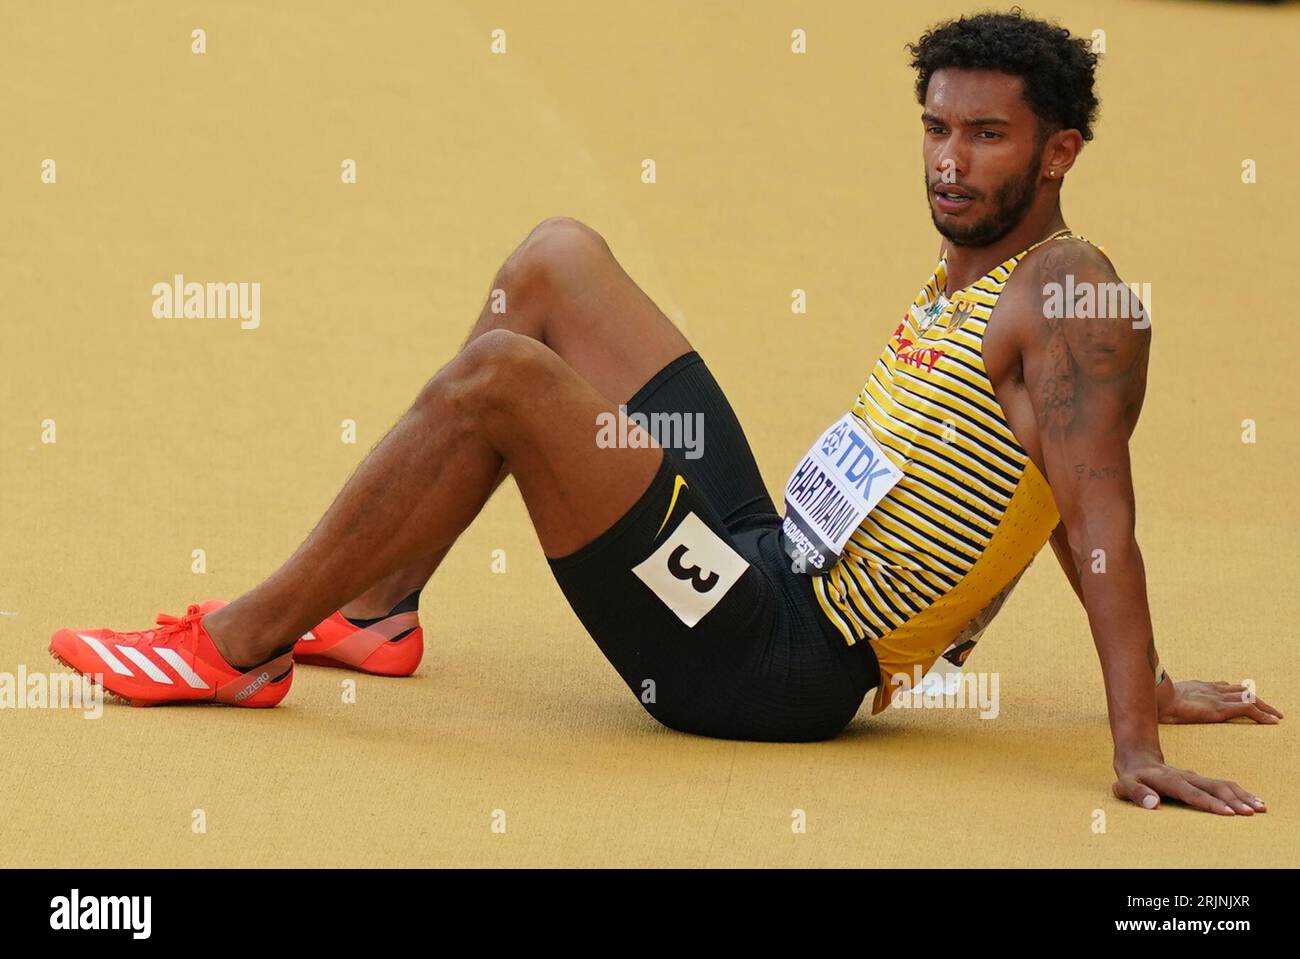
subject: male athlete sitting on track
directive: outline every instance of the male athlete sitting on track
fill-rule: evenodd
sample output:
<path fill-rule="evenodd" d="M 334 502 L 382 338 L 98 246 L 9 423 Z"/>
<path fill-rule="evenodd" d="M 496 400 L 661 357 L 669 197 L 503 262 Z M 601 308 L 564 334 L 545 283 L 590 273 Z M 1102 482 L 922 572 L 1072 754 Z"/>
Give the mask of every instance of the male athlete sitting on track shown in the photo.
<path fill-rule="evenodd" d="M 1062 315 L 1061 290 L 1121 290 L 1107 256 L 1065 227 L 1059 200 L 1063 181 L 1093 131 L 1095 55 L 1061 28 L 1013 14 L 976 16 L 938 26 L 914 45 L 929 214 L 943 239 L 938 265 L 895 329 L 852 407 L 818 438 L 787 483 L 784 523 L 768 494 L 732 407 L 692 346 L 623 271 L 598 233 L 570 218 L 547 219 L 508 257 L 462 350 L 426 383 L 408 411 L 364 460 L 307 539 L 277 572 L 233 603 L 205 602 L 149 631 L 59 630 L 50 643 L 56 657 L 132 703 L 214 702 L 272 707 L 289 691 L 294 659 L 392 675 L 413 672 L 420 658 L 419 589 L 507 474 L 513 475 L 559 585 L 585 627 L 652 716 L 672 729 L 725 738 L 803 742 L 836 736 L 874 687 L 876 713 L 943 655 L 960 663 L 1035 554 L 1048 539 L 1087 614 L 1104 673 L 1119 797 L 1152 809 L 1162 795 L 1214 813 L 1250 815 L 1266 806 L 1240 786 L 1166 765 L 1158 739 L 1158 722 L 1278 721 L 1281 713 L 1234 685 L 1173 680 L 1158 666 L 1138 545 L 1128 447 L 1143 402 L 1151 329 L 1139 302 L 1125 293 L 1102 319 Z M 636 443 L 602 444 L 600 424 L 619 416 L 621 403 L 631 414 L 702 417 L 706 441 L 698 458 L 660 447 L 634 425 Z"/>

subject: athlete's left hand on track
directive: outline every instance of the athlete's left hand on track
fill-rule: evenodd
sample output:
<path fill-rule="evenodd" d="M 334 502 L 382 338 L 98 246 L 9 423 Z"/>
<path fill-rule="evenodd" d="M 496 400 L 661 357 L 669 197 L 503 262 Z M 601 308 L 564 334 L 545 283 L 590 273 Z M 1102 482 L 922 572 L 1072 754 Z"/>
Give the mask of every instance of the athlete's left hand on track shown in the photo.
<path fill-rule="evenodd" d="M 1111 788 L 1115 796 L 1148 809 L 1158 808 L 1162 795 L 1193 808 L 1222 815 L 1250 815 L 1267 812 L 1266 803 L 1234 782 L 1216 779 L 1191 771 L 1169 766 L 1158 755 L 1117 757 L 1115 765 L 1117 780 Z"/>
<path fill-rule="evenodd" d="M 1159 714 L 1159 723 L 1176 724 L 1230 722 L 1254 722 L 1260 724 L 1277 724 L 1281 719 L 1283 713 L 1253 695 L 1246 686 L 1219 681 L 1213 682 L 1185 680 L 1174 684 L 1175 692 Z"/>

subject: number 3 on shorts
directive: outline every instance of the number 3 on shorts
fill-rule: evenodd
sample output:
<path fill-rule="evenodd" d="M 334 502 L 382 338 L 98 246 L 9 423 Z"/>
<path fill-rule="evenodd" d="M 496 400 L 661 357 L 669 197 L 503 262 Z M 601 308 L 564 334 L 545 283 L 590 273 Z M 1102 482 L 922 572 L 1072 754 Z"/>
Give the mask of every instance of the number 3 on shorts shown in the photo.
<path fill-rule="evenodd" d="M 650 556 L 632 570 L 685 625 L 693 628 L 722 598 L 750 565 L 693 512 L 688 514 L 676 528 Z"/>

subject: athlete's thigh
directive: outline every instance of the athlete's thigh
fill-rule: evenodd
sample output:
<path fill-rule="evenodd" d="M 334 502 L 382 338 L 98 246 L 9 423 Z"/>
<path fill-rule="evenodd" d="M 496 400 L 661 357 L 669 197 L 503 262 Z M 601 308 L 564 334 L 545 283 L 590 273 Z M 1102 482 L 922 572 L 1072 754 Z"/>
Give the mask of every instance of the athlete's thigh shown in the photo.
<path fill-rule="evenodd" d="M 630 686 L 638 689 L 647 680 L 662 692 L 661 709 L 651 711 L 675 727 L 712 728 L 733 708 L 744 647 L 771 632 L 780 603 L 770 580 L 744 557 L 708 497 L 685 480 L 680 458 L 655 446 L 650 436 L 633 424 L 627 427 L 631 444 L 598 439 L 602 417 L 614 417 L 616 408 L 561 359 L 535 339 L 503 330 L 484 334 L 460 355 L 468 370 L 462 399 L 486 407 L 476 419 L 515 477 L 544 550 L 569 601 L 593 637 Z"/>
<path fill-rule="evenodd" d="M 692 349 L 686 337 L 625 271 L 602 236 L 582 222 L 563 216 L 540 223 L 511 258 L 522 264 L 519 271 L 532 276 L 547 304 L 542 340 L 605 397 L 616 403 L 623 403 L 670 362 Z"/>
<path fill-rule="evenodd" d="M 617 521 L 644 494 L 664 455 L 647 433 L 632 424 L 610 430 L 609 425 L 618 423 L 617 407 L 543 343 L 526 336 L 496 329 L 476 339 L 457 358 L 461 366 L 455 394 L 470 414 L 471 432 L 481 431 L 484 436 L 465 439 L 486 439 L 499 452 L 520 491 L 543 549 L 548 557 L 565 555 L 585 545 Z"/>

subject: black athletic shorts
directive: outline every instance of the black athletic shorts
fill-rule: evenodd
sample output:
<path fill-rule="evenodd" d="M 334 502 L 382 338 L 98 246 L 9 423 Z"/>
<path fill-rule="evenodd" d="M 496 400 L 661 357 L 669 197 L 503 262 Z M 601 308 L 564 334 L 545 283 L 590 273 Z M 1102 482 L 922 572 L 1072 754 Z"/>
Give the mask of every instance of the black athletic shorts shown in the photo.
<path fill-rule="evenodd" d="M 675 413 L 703 426 L 697 451 L 691 442 L 670 449 L 666 426 L 654 435 L 665 448 L 662 465 L 645 493 L 612 527 L 575 553 L 549 561 L 557 582 L 583 625 L 651 716 L 669 728 L 711 737 L 766 741 L 813 741 L 834 737 L 853 719 L 867 692 L 878 684 L 877 663 L 868 643 L 849 646 L 820 611 L 807 576 L 793 572 L 780 544 L 780 520 L 736 416 L 702 359 L 693 351 L 668 364 L 627 402 L 628 414 L 660 415 L 660 423 L 671 424 Z"/>

